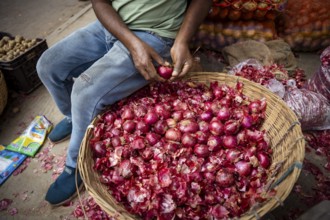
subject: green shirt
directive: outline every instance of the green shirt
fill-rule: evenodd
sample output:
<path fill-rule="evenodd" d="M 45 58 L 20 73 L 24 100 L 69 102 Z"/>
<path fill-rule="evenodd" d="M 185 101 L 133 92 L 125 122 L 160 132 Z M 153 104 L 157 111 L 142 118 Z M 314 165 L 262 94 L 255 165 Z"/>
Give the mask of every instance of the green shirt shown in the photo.
<path fill-rule="evenodd" d="M 113 0 L 112 3 L 113 8 L 116 10 L 131 30 L 142 30 L 151 31 L 156 33 L 163 37 L 174 38 L 181 25 L 187 5 L 187 0 Z"/>

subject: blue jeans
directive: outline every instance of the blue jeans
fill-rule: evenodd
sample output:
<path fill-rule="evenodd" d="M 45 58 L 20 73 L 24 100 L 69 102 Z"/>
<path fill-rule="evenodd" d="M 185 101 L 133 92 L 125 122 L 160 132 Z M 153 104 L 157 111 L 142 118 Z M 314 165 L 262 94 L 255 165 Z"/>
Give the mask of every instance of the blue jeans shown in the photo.
<path fill-rule="evenodd" d="M 72 167 L 76 167 L 77 158 L 80 146 L 87 127 L 94 118 L 108 106 L 128 96 L 148 84 L 148 83 L 135 67 L 130 54 L 126 47 L 102 26 L 99 21 L 97 21 L 87 26 L 80 29 L 57 43 L 44 52 L 37 63 L 37 71 L 40 78 L 43 83 L 48 90 L 62 114 L 71 119 L 73 128 L 67 154 L 66 165 Z M 167 38 L 163 38 L 152 33 L 141 31 L 133 31 L 137 36 L 152 47 L 166 60 L 170 60 L 170 48 L 175 40 Z"/>

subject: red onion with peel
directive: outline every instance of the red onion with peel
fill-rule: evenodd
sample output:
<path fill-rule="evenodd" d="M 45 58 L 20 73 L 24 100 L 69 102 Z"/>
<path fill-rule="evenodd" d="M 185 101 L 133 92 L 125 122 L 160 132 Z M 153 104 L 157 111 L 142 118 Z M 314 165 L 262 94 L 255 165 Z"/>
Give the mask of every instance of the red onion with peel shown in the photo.
<path fill-rule="evenodd" d="M 150 111 L 144 116 L 144 120 L 146 124 L 150 125 L 154 124 L 158 121 L 158 117 L 156 113 L 152 111 Z"/>
<path fill-rule="evenodd" d="M 188 133 L 184 133 L 181 138 L 181 142 L 184 147 L 192 148 L 196 145 L 197 141 L 195 137 L 192 134 Z"/>
<path fill-rule="evenodd" d="M 170 79 L 172 75 L 173 69 L 171 67 L 165 66 L 158 66 L 157 69 L 157 73 L 162 77 L 165 79 Z"/>
<path fill-rule="evenodd" d="M 228 135 L 232 135 L 237 133 L 238 132 L 240 127 L 240 123 L 236 120 L 229 120 L 225 122 L 224 127 L 224 133 Z"/>
<path fill-rule="evenodd" d="M 162 120 L 160 120 L 155 123 L 153 129 L 155 133 L 156 131 L 156 133 L 161 135 L 165 134 L 166 130 L 168 129 L 167 122 Z"/>
<path fill-rule="evenodd" d="M 202 121 L 206 121 L 207 122 L 211 121 L 212 117 L 213 119 L 213 114 L 211 110 L 207 110 L 207 111 L 202 112 L 200 116 L 200 118 Z"/>
<path fill-rule="evenodd" d="M 210 132 L 214 135 L 219 135 L 223 134 L 224 128 L 223 124 L 220 121 L 214 120 L 209 123 L 209 128 Z"/>
<path fill-rule="evenodd" d="M 166 121 L 167 125 L 169 128 L 173 128 L 176 127 L 177 123 L 176 120 L 175 120 L 172 118 L 168 118 Z"/>
<path fill-rule="evenodd" d="M 161 136 L 155 133 L 149 132 L 146 134 L 146 139 L 148 143 L 152 146 L 156 144 L 160 140 Z"/>
<path fill-rule="evenodd" d="M 258 152 L 257 155 L 257 157 L 259 161 L 259 163 L 263 168 L 268 169 L 271 164 L 271 161 L 269 156 L 264 152 Z"/>
<path fill-rule="evenodd" d="M 135 116 L 133 111 L 129 108 L 125 108 L 121 115 L 121 119 L 125 120 L 129 120 L 134 119 Z"/>
<path fill-rule="evenodd" d="M 163 105 L 157 104 L 159 105 L 155 105 L 154 109 L 156 114 L 162 119 L 166 119 L 170 118 L 171 114 L 170 115 L 170 111 L 167 110 L 166 107 L 163 106 Z"/>
<path fill-rule="evenodd" d="M 201 131 L 197 131 L 195 134 L 195 136 L 197 140 L 198 143 L 201 144 L 206 144 L 208 140 L 208 138 L 210 135 L 211 134 Z"/>
<path fill-rule="evenodd" d="M 217 114 L 217 118 L 222 121 L 225 121 L 229 119 L 231 115 L 230 113 L 230 109 L 226 106 L 224 106 L 220 108 Z"/>
<path fill-rule="evenodd" d="M 241 155 L 242 155 L 241 151 L 234 149 L 228 149 L 226 155 L 227 162 L 228 161 L 233 162 L 237 162 L 239 160 Z"/>
<path fill-rule="evenodd" d="M 211 210 L 211 214 L 216 218 L 223 219 L 227 219 L 230 213 L 225 207 L 218 204 L 214 206 L 213 206 Z"/>
<path fill-rule="evenodd" d="M 189 119 L 185 119 L 183 120 L 178 123 L 178 127 L 181 132 L 184 133 L 194 133 L 198 131 L 199 127 L 199 125 L 197 124 L 195 120 Z"/>
<path fill-rule="evenodd" d="M 207 145 L 209 147 L 209 151 L 216 151 L 220 149 L 221 145 L 221 138 L 217 136 L 211 136 L 208 138 Z"/>
<path fill-rule="evenodd" d="M 136 124 L 136 130 L 140 131 L 142 133 L 146 133 L 150 130 L 150 126 L 146 123 L 143 121 L 138 121 Z"/>
<path fill-rule="evenodd" d="M 251 174 L 252 169 L 251 169 L 252 167 L 250 163 L 248 162 L 242 161 L 238 161 L 240 162 L 235 163 L 236 171 L 242 176 L 247 176 Z"/>
<path fill-rule="evenodd" d="M 123 126 L 123 130 L 124 130 L 129 133 L 130 133 L 134 132 L 136 125 L 136 123 L 135 122 L 131 120 L 128 120 L 124 122 Z"/>
<path fill-rule="evenodd" d="M 252 125 L 252 117 L 249 115 L 247 114 L 243 116 L 242 121 L 242 126 L 245 128 L 250 128 Z"/>
<path fill-rule="evenodd" d="M 116 117 L 112 112 L 109 112 L 105 113 L 104 117 L 104 121 L 109 124 L 113 124 L 113 123 L 116 118 Z"/>
<path fill-rule="evenodd" d="M 210 153 L 210 152 L 207 145 L 203 144 L 196 144 L 194 148 L 194 152 L 197 156 L 202 157 L 207 157 Z"/>
<path fill-rule="evenodd" d="M 106 153 L 106 148 L 105 144 L 101 141 L 97 141 L 99 142 L 95 142 L 92 146 L 93 151 L 93 155 L 96 157 L 104 157 Z"/>
<path fill-rule="evenodd" d="M 199 131 L 207 133 L 205 132 L 209 132 L 209 123 L 204 121 L 201 121 L 198 123 L 199 127 Z"/>
<path fill-rule="evenodd" d="M 180 141 L 181 139 L 181 133 L 178 129 L 174 128 L 171 128 L 167 130 L 165 134 L 165 138 L 171 141 Z"/>
<path fill-rule="evenodd" d="M 237 142 L 236 137 L 229 135 L 225 135 L 224 137 L 223 135 L 222 143 L 225 148 L 230 149 L 237 147 Z"/>

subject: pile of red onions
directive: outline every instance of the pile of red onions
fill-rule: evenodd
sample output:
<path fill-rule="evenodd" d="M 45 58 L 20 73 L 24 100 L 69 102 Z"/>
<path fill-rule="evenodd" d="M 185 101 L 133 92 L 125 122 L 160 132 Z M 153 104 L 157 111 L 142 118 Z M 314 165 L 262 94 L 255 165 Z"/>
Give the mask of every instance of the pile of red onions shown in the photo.
<path fill-rule="evenodd" d="M 287 72 L 283 66 L 281 65 L 275 64 L 262 66 L 260 67 L 253 65 L 245 64 L 247 65 L 242 66 L 242 68 L 238 70 L 233 70 L 235 75 L 243 77 L 251 81 L 258 83 L 262 85 L 266 85 L 270 82 L 268 81 L 275 78 L 283 84 L 285 85 L 288 78 Z"/>
<path fill-rule="evenodd" d="M 135 214 L 145 219 L 171 219 L 175 217 L 179 219 L 187 219 L 230 218 L 242 215 L 254 205 L 265 200 L 263 196 L 270 166 L 272 151 L 265 133 L 260 127 L 265 118 L 266 99 L 252 100 L 242 93 L 243 84 L 239 81 L 235 88 L 212 82 L 209 87 L 201 83 L 187 82 L 167 82 L 152 84 L 142 89 L 131 96 L 111 106 L 111 110 L 104 113 L 94 129 L 90 144 L 95 162 L 94 169 L 100 173 L 100 181 L 108 186 L 109 191 L 114 198 L 125 207 L 128 212 Z"/>

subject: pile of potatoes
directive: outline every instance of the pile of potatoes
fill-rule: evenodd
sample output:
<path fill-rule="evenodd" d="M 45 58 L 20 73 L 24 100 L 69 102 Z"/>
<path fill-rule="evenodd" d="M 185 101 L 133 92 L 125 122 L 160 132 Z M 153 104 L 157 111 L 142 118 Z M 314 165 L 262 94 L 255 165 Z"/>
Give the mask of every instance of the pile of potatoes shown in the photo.
<path fill-rule="evenodd" d="M 7 62 L 12 60 L 24 53 L 32 47 L 36 45 L 38 43 L 36 39 L 26 39 L 20 35 L 16 35 L 13 39 L 7 36 L 4 36 L 0 41 L 0 62 Z"/>

